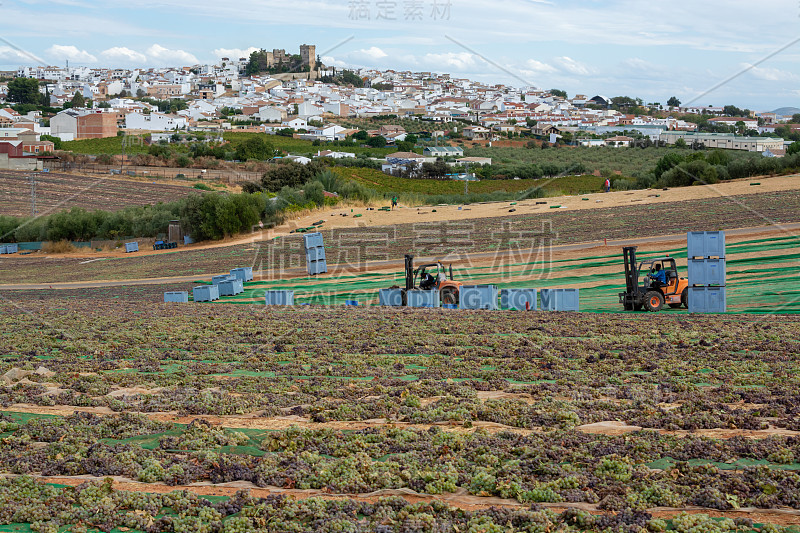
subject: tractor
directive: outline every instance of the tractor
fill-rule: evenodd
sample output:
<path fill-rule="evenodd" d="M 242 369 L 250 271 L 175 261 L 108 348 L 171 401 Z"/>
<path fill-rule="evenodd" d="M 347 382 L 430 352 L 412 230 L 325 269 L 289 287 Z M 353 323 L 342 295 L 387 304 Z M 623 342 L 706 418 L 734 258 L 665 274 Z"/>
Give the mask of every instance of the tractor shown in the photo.
<path fill-rule="evenodd" d="M 439 289 L 440 293 L 441 304 L 445 304 L 458 305 L 462 283 L 453 280 L 453 275 L 452 264 L 447 270 L 440 261 L 433 263 L 422 265 L 415 269 L 413 264 L 414 258 L 412 255 L 405 255 L 405 270 L 406 286 L 403 292 L 403 305 L 407 305 L 406 296 L 407 291 L 416 289 L 427 290 Z"/>
<path fill-rule="evenodd" d="M 674 257 L 667 256 L 643 261 L 637 265 L 636 256 L 636 247 L 624 247 L 623 252 L 626 283 L 626 292 L 619 294 L 619 301 L 626 311 L 639 311 L 643 309 L 652 312 L 659 312 L 665 304 L 672 308 L 688 307 L 688 279 L 679 277 Z"/>

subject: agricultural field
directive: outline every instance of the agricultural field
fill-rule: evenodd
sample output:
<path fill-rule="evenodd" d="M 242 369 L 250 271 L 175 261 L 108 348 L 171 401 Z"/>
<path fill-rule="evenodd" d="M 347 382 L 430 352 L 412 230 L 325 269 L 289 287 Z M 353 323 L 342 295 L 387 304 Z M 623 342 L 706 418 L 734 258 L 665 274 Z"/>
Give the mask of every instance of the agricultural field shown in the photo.
<path fill-rule="evenodd" d="M 36 206 L 38 214 L 57 212 L 75 207 L 91 210 L 98 209 L 116 211 L 126 207 L 146 205 L 176 200 L 192 193 L 192 189 L 185 187 L 136 181 L 128 181 L 103 177 L 90 177 L 51 173 L 38 173 L 36 179 Z M 31 212 L 31 187 L 28 173 L 5 171 L 0 173 L 0 215 L 13 216 L 29 216 Z"/>
<path fill-rule="evenodd" d="M 372 157 L 382 157 L 397 150 L 393 147 L 378 148 L 364 147 L 340 147 L 323 145 L 319 146 L 313 146 L 312 141 L 275 135 L 267 135 L 262 133 L 230 132 L 223 135 L 224 140 L 230 142 L 233 146 L 253 136 L 263 136 L 276 148 L 297 155 L 310 155 L 315 154 L 320 150 L 330 149 L 362 154 Z M 87 139 L 64 142 L 62 146 L 64 151 L 71 151 L 77 154 L 98 155 L 102 154 L 117 155 L 122 154 L 123 137 L 111 137 L 99 139 Z M 149 146 L 143 143 L 132 143 L 128 141 L 125 150 L 126 155 L 132 155 L 140 153 L 147 153 Z M 177 143 L 169 145 L 179 152 L 188 152 L 188 144 Z"/>
<path fill-rule="evenodd" d="M 463 195 L 465 188 L 464 182 L 452 180 L 416 179 L 395 177 L 374 169 L 337 167 L 333 170 L 341 177 L 357 182 L 380 193 L 395 194 L 403 193 L 404 197 L 409 194 L 430 195 Z M 547 197 L 568 194 L 579 194 L 601 191 L 605 178 L 586 175 L 583 176 L 568 176 L 549 179 L 485 180 L 468 183 L 469 193 L 483 194 L 497 192 L 520 193 L 539 186 Z"/>
<path fill-rule="evenodd" d="M 405 252 L 424 257 L 506 250 L 517 247 L 520 238 L 530 239 L 545 232 L 554 246 L 597 241 L 681 234 L 687 231 L 763 226 L 769 223 L 796 223 L 800 202 L 800 191 L 782 191 L 708 199 L 689 200 L 674 204 L 655 203 L 651 204 L 637 203 L 622 207 L 598 208 L 579 211 L 551 209 L 551 205 L 536 205 L 532 200 L 527 214 L 510 214 L 502 217 L 469 219 L 452 222 L 411 223 L 383 226 L 378 222 L 356 228 L 322 229 L 325 241 L 331 248 L 328 253 L 328 264 L 368 261 L 401 261 Z M 254 265 L 264 269 L 303 266 L 299 258 L 302 240 L 299 234 L 264 242 L 187 251 L 166 251 L 133 257 L 100 257 L 90 262 L 84 258 L 33 255 L 0 259 L 0 284 L 66 282 L 195 276 L 199 279 L 237 267 Z M 354 214 L 367 214 L 365 208 L 353 209 Z M 288 263 L 292 254 L 297 261 Z M 513 209 L 524 209 L 521 204 Z"/>
<path fill-rule="evenodd" d="M 795 510 L 800 506 L 800 426 L 798 422 L 800 319 L 790 316 L 712 316 L 490 312 L 420 310 L 306 306 L 284 309 L 216 304 L 159 304 L 160 287 L 129 288 L 6 293 L 0 302 L 1 360 L 0 471 L 9 475 L 0 484 L 4 531 L 272 531 L 478 531 L 773 532 L 800 522 Z"/>
<path fill-rule="evenodd" d="M 544 149 L 536 148 L 531 149 L 479 146 L 464 149 L 465 157 L 491 157 L 493 164 L 506 164 L 511 165 L 519 163 L 556 164 L 563 167 L 578 163 L 582 163 L 590 173 L 595 171 L 610 175 L 615 172 L 621 173 L 623 177 L 630 177 L 640 173 L 645 173 L 655 168 L 656 162 L 665 155 L 672 152 L 682 152 L 678 148 L 639 148 L 587 147 L 568 147 Z M 733 159 L 751 157 L 749 153 L 730 150 L 725 152 Z"/>

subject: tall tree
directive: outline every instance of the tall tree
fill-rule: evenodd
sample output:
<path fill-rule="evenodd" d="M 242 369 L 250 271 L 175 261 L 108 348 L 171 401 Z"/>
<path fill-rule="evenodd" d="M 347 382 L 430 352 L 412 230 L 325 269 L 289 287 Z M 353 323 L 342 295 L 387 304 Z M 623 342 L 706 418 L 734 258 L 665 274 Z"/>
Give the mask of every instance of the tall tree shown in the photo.
<path fill-rule="evenodd" d="M 71 101 L 71 108 L 82 108 L 86 106 L 86 102 L 84 97 L 80 91 L 76 91 L 76 92 Z"/>
<path fill-rule="evenodd" d="M 667 101 L 667 105 L 670 107 L 679 107 L 681 103 L 681 102 L 677 97 L 673 96 Z"/>
<path fill-rule="evenodd" d="M 39 105 L 42 103 L 42 96 L 39 90 L 39 83 L 37 79 L 17 77 L 8 83 L 8 100 L 17 103 Z"/>

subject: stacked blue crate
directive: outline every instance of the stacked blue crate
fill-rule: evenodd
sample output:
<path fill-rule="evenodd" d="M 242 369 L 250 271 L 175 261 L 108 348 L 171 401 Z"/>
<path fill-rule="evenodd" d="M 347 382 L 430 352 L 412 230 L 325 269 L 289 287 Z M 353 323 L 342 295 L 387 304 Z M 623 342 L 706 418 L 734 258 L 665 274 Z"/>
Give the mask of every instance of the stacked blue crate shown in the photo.
<path fill-rule="evenodd" d="M 321 233 L 317 232 L 304 235 L 304 242 L 306 254 L 308 274 L 315 275 L 327 272 L 327 268 L 325 252 L 323 238 Z"/>
<path fill-rule="evenodd" d="M 725 234 L 721 231 L 711 232 L 688 232 L 687 237 L 688 277 L 689 292 L 688 297 L 688 305 L 690 313 L 723 313 L 727 311 L 726 290 Z"/>

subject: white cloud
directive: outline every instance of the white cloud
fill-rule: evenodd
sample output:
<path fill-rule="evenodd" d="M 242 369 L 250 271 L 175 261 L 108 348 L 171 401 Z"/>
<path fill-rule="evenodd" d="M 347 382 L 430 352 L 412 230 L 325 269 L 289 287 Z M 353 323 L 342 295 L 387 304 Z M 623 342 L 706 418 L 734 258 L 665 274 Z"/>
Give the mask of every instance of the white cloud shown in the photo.
<path fill-rule="evenodd" d="M 192 54 L 182 50 L 174 50 L 163 47 L 158 44 L 155 44 L 150 47 L 145 52 L 149 59 L 159 63 L 173 66 L 184 65 L 182 66 L 197 64 L 198 62 L 197 58 Z"/>
<path fill-rule="evenodd" d="M 246 49 L 232 48 L 231 49 L 225 48 L 218 48 L 213 50 L 214 58 L 219 59 L 226 57 L 230 59 L 249 58 L 252 52 L 258 51 L 259 49 L 255 47 L 250 47 Z"/>
<path fill-rule="evenodd" d="M 321 60 L 323 64 L 329 67 L 333 66 L 334 67 L 347 67 L 350 65 L 345 61 L 337 59 L 332 56 L 322 56 Z"/>
<path fill-rule="evenodd" d="M 0 64 L 21 64 L 26 65 L 31 64 L 34 60 L 35 55 L 29 55 L 23 52 L 21 52 L 9 46 L 0 46 Z"/>
<path fill-rule="evenodd" d="M 67 60 L 79 63 L 93 63 L 97 62 L 97 58 L 85 50 L 81 50 L 72 45 L 54 45 L 45 51 L 51 57 L 58 60 Z"/>
<path fill-rule="evenodd" d="M 471 53 L 467 52 L 448 52 L 446 53 L 429 53 L 422 57 L 423 62 L 432 66 L 443 70 L 447 69 L 462 70 L 473 68 L 480 64 L 476 61 L 477 57 Z M 480 61 L 481 66 L 485 64 L 483 61 Z"/>
<path fill-rule="evenodd" d="M 741 64 L 742 68 L 749 68 L 748 73 L 755 78 L 767 81 L 794 81 L 799 79 L 797 75 L 789 71 L 773 68 L 752 66 L 748 64 Z"/>
<path fill-rule="evenodd" d="M 100 55 L 107 60 L 116 62 L 140 64 L 144 65 L 147 61 L 147 57 L 143 54 L 131 49 L 124 47 L 112 47 L 101 52 Z"/>
<path fill-rule="evenodd" d="M 563 56 L 555 59 L 562 69 L 572 74 L 580 76 L 587 76 L 591 74 L 591 70 L 585 65 L 567 56 Z"/>
<path fill-rule="evenodd" d="M 553 73 L 557 72 L 557 69 L 551 65 L 534 59 L 530 59 L 525 62 L 525 68 L 528 72 L 543 73 Z"/>
<path fill-rule="evenodd" d="M 388 57 L 388 54 L 383 50 L 375 46 L 369 47 L 371 48 L 356 50 L 349 55 L 355 58 L 368 61 L 377 61 Z"/>

